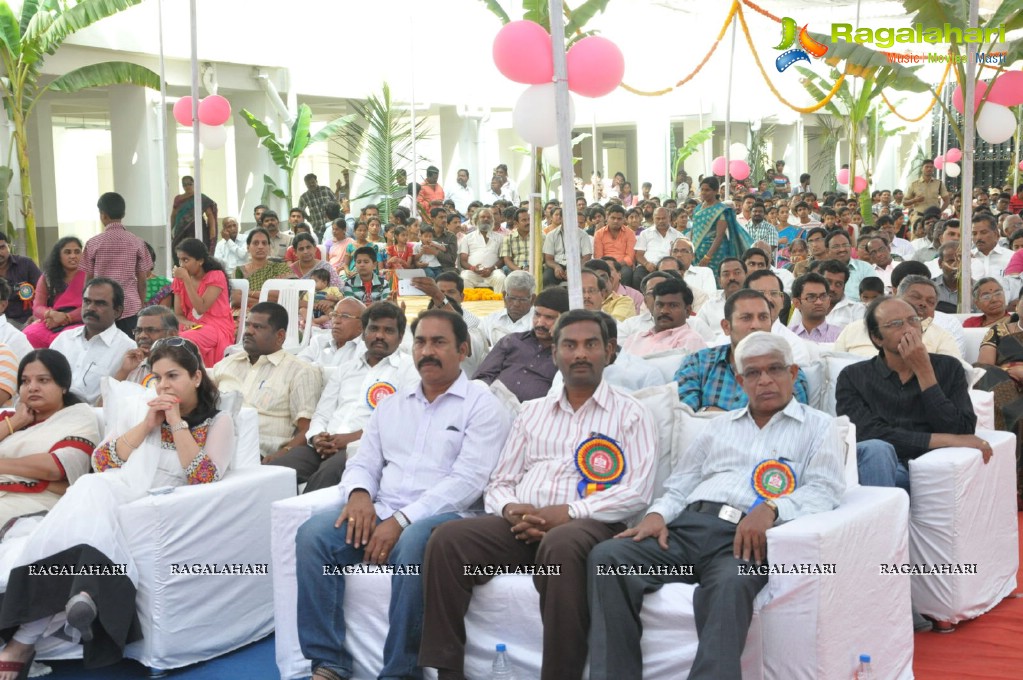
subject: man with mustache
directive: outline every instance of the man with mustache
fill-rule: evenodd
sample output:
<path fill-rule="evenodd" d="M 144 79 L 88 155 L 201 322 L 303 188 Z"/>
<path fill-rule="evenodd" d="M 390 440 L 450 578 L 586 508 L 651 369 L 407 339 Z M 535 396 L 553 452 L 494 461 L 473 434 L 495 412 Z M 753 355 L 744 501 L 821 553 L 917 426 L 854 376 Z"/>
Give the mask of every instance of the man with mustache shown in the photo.
<path fill-rule="evenodd" d="M 151 374 L 151 369 L 148 359 L 149 352 L 156 341 L 164 338 L 178 336 L 179 322 L 172 309 L 158 305 L 151 305 L 140 310 L 134 331 L 137 347 L 129 350 L 125 353 L 120 365 L 113 377 L 117 380 L 146 385 Z"/>
<path fill-rule="evenodd" d="M 244 405 L 255 408 L 259 415 L 260 451 L 264 464 L 292 449 L 305 443 L 305 438 L 321 389 L 322 381 L 320 369 L 283 350 L 288 322 L 288 310 L 275 302 L 261 302 L 252 307 L 246 318 L 242 344 L 244 351 L 229 356 L 217 364 L 211 374 L 211 378 L 221 392 L 234 390 L 241 393 Z"/>
<path fill-rule="evenodd" d="M 303 655 L 312 661 L 312 678 L 328 680 L 353 676 L 353 659 L 345 644 L 344 598 L 346 582 L 341 569 L 362 563 L 394 566 L 383 669 L 373 669 L 382 678 L 420 677 L 416 656 L 423 619 L 423 583 L 418 573 L 431 532 L 443 523 L 473 515 L 510 427 L 510 417 L 488 388 L 468 379 L 459 366 L 468 349 L 468 330 L 463 319 L 448 310 L 427 310 L 412 323 L 414 361 L 420 376 L 378 405 L 366 423 L 358 455 L 349 460 L 337 491 L 346 502 L 339 516 L 334 510 L 315 515 L 300 527 L 296 539 L 299 635 Z"/>
<path fill-rule="evenodd" d="M 330 375 L 340 364 L 355 358 L 364 348 L 361 339 L 363 331 L 361 318 L 366 306 L 356 298 L 345 298 L 336 303 L 330 316 L 333 326 L 330 333 L 320 333 L 313 336 L 308 344 L 297 356 L 302 359 L 325 370 L 325 375 Z"/>
<path fill-rule="evenodd" d="M 714 331 L 721 327 L 721 323 L 725 316 L 725 301 L 742 287 L 747 275 L 747 266 L 737 258 L 725 258 L 719 267 L 718 280 L 719 289 L 712 292 L 705 303 L 700 308 L 696 317 Z"/>
<path fill-rule="evenodd" d="M 414 379 L 413 363 L 408 355 L 397 351 L 405 331 L 406 319 L 401 309 L 389 302 L 378 302 L 365 309 L 361 316 L 362 336 L 364 351 L 332 372 L 320 397 L 306 436 L 306 442 L 273 460 L 272 464 L 290 467 L 296 470 L 298 483 L 306 483 L 305 492 L 338 485 L 345 467 L 347 447 L 362 437 L 364 424 L 382 401 Z"/>
<path fill-rule="evenodd" d="M 437 668 L 439 680 L 464 678 L 465 618 L 474 586 L 486 584 L 495 574 L 488 567 L 524 568 L 543 567 L 552 571 L 534 575 L 534 585 L 540 593 L 544 648 L 541 680 L 581 680 L 586 661 L 589 618 L 586 603 L 586 556 L 592 546 L 624 530 L 626 519 L 644 507 L 652 491 L 655 443 L 653 422 L 642 406 L 626 393 L 608 384 L 603 375 L 614 349 L 606 323 L 597 311 L 573 310 L 562 315 L 553 330 L 555 362 L 564 378 L 564 388 L 546 397 L 525 403 L 511 430 L 484 496 L 487 516 L 447 523 L 435 529 L 425 555 L 425 616 L 419 660 L 423 667 Z M 595 451 L 593 463 L 576 467 L 579 449 Z M 591 482 L 597 470 L 605 474 L 600 485 Z"/>
<path fill-rule="evenodd" d="M 532 331 L 509 333 L 498 341 L 484 359 L 473 378 L 491 384 L 498 379 L 522 402 L 546 396 L 557 369 L 552 359 L 552 330 L 560 315 L 569 309 L 567 290 L 561 287 L 553 287 L 543 291 L 536 296 L 532 317 Z"/>
<path fill-rule="evenodd" d="M 466 234 L 459 244 L 459 258 L 462 269 L 461 276 L 469 287 L 489 286 L 496 293 L 501 293 L 504 288 L 505 275 L 501 267 L 500 251 L 503 240 L 501 235 L 492 233 L 494 222 L 493 212 L 488 208 L 480 208 L 475 217 L 476 230 Z"/>
<path fill-rule="evenodd" d="M 706 344 L 700 334 L 688 326 L 687 321 L 693 301 L 693 293 L 683 281 L 667 280 L 657 283 L 653 289 L 654 300 L 652 314 L 654 325 L 652 329 L 632 335 L 624 343 L 622 351 L 639 356 L 645 356 L 673 349 L 684 349 L 690 352 L 706 349 Z"/>
<path fill-rule="evenodd" d="M 114 324 L 124 311 L 124 292 L 120 285 L 111 278 L 91 278 L 83 291 L 82 314 L 83 325 L 63 331 L 51 344 L 51 349 L 61 352 L 69 361 L 72 371 L 72 382 L 71 391 L 94 406 L 100 395 L 100 385 L 103 377 L 113 375 L 127 351 L 134 348 L 134 342 Z"/>

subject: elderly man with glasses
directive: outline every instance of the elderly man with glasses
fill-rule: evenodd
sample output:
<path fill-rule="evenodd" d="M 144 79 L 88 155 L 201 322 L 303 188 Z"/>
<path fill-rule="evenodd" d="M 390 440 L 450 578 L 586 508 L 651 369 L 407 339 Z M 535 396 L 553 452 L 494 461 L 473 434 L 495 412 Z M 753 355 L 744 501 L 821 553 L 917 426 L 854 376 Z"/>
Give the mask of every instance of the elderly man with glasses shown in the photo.
<path fill-rule="evenodd" d="M 299 353 L 297 357 L 325 369 L 333 369 L 345 362 L 356 357 L 364 347 L 361 340 L 363 331 L 361 318 L 366 306 L 356 298 L 344 298 L 335 305 L 334 310 L 330 315 L 332 326 L 331 332 L 314 334 L 305 348 Z"/>
<path fill-rule="evenodd" d="M 147 385 L 151 375 L 151 368 L 148 357 L 154 343 L 165 338 L 178 336 L 179 322 L 173 310 L 163 306 L 153 305 L 142 309 L 138 314 L 136 327 L 133 332 L 137 347 L 126 352 L 119 367 L 113 376 L 115 380 Z"/>
<path fill-rule="evenodd" d="M 480 327 L 489 346 L 494 346 L 502 338 L 511 333 L 527 332 L 532 329 L 535 280 L 529 272 L 518 270 L 510 273 L 505 280 L 503 297 L 504 307 L 480 319 Z"/>

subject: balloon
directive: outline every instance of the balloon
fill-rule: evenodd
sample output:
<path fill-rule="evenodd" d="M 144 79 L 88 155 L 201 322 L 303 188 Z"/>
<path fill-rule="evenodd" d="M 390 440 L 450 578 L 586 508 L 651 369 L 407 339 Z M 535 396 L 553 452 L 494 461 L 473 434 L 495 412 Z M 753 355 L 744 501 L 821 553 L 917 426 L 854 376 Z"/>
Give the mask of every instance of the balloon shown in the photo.
<path fill-rule="evenodd" d="M 189 95 L 179 99 L 173 106 L 173 115 L 176 121 L 181 125 L 190 127 L 193 125 L 192 110 L 192 99 Z"/>
<path fill-rule="evenodd" d="M 514 130 L 528 143 L 540 147 L 552 146 L 558 143 L 556 121 L 555 87 L 553 83 L 531 85 L 521 94 L 512 112 L 512 122 Z M 569 124 L 573 126 L 575 117 L 574 103 L 570 95 L 569 100 Z"/>
<path fill-rule="evenodd" d="M 1023 171 L 1023 161 L 1021 161 L 1018 167 L 1019 167 L 1020 170 Z"/>
<path fill-rule="evenodd" d="M 231 112 L 231 106 L 227 99 L 219 95 L 210 95 L 200 101 L 198 108 L 198 116 L 201 123 L 210 126 L 217 126 L 222 125 L 229 120 Z"/>
<path fill-rule="evenodd" d="M 976 130 L 980 137 L 990 144 L 1000 144 L 1010 139 L 1015 131 L 1016 125 L 1015 117 L 1010 109 L 1004 106 L 988 102 L 984 105 L 976 119 Z"/>
<path fill-rule="evenodd" d="M 750 173 L 750 168 L 747 162 L 743 160 L 732 160 L 729 164 L 729 174 L 735 179 L 741 181 L 749 177 Z"/>
<path fill-rule="evenodd" d="M 961 87 L 957 85 L 953 92 L 952 101 L 954 108 L 960 113 L 964 113 L 964 102 L 965 98 L 964 91 Z M 974 109 L 979 104 L 987 88 L 987 83 L 983 81 L 977 81 L 974 95 Z"/>
<path fill-rule="evenodd" d="M 933 164 L 937 170 L 942 170 L 945 165 L 945 157 L 939 156 L 934 159 Z"/>
<path fill-rule="evenodd" d="M 512 81 L 531 85 L 549 83 L 553 78 L 553 62 L 551 38 L 548 32 L 540 25 L 531 21 L 522 20 L 511 22 L 503 26 L 495 37 L 492 50 L 493 60 L 499 71 L 506 77 Z"/>
<path fill-rule="evenodd" d="M 719 156 L 712 161 L 712 167 L 711 165 L 712 173 L 716 176 L 724 176 L 727 168 L 726 164 L 726 160 L 724 156 Z"/>
<path fill-rule="evenodd" d="M 1023 71 L 1006 71 L 1001 74 L 990 86 L 987 102 L 985 106 L 992 103 L 1005 106 L 1015 106 L 1023 103 Z"/>
<path fill-rule="evenodd" d="M 853 188 L 854 192 L 859 193 L 863 191 L 867 188 L 867 183 L 866 179 L 860 176 L 855 176 Z"/>
<path fill-rule="evenodd" d="M 848 168 L 843 168 L 838 171 L 836 177 L 837 183 L 847 187 L 849 183 L 849 174 L 850 172 Z"/>
<path fill-rule="evenodd" d="M 748 149 L 743 143 L 735 142 L 729 148 L 729 155 L 732 160 L 745 159 L 748 154 Z"/>
<path fill-rule="evenodd" d="M 624 75 L 625 64 L 622 52 L 611 40 L 598 36 L 589 36 L 575 43 L 567 52 L 566 61 L 569 89 L 583 96 L 590 97 L 600 97 L 610 93 L 620 84 Z"/>
<path fill-rule="evenodd" d="M 205 148 L 212 150 L 220 149 L 226 144 L 227 138 L 227 130 L 223 125 L 213 126 L 200 123 L 199 137 L 201 142 Z"/>
<path fill-rule="evenodd" d="M 954 163 L 958 163 L 962 157 L 962 151 L 958 148 L 949 148 L 944 157 L 946 161 Z"/>
<path fill-rule="evenodd" d="M 959 176 L 961 172 L 961 167 L 957 163 L 951 162 L 947 162 L 944 167 L 944 171 L 947 176 L 951 178 L 954 178 Z"/>
<path fill-rule="evenodd" d="M 551 166 L 555 168 L 560 168 L 560 153 L 558 145 L 556 143 L 555 145 L 543 147 L 542 156 L 543 160 Z"/>

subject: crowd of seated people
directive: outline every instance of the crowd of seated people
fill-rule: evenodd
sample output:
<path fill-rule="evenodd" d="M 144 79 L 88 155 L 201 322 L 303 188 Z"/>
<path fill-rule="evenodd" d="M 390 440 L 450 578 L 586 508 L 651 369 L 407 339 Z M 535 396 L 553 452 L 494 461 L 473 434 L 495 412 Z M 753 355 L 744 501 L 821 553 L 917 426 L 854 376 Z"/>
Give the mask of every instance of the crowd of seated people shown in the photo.
<path fill-rule="evenodd" d="M 77 546 L 52 525 L 107 488 L 101 480 L 142 447 L 163 451 L 157 477 L 165 484 L 208 483 L 222 478 L 235 435 L 217 405 L 217 393 L 235 391 L 258 415 L 262 463 L 293 468 L 304 491 L 340 486 L 346 503 L 341 515 L 315 517 L 298 533 L 301 648 L 321 680 L 351 675 L 344 630 L 330 619 L 343 608 L 344 582 L 311 575 L 326 560 L 430 564 L 425 581 L 410 578 L 393 590 L 384 674 L 405 677 L 434 666 L 442 678 L 461 677 L 465 635 L 458 622 L 480 578 L 466 580 L 456 565 L 490 560 L 565 565 L 562 578 L 535 581 L 543 599 L 544 678 L 581 677 L 589 645 L 592 677 L 630 677 L 637 666 L 639 632 L 615 640 L 614 626 L 657 582 L 623 583 L 620 596 L 592 584 L 585 555 L 604 563 L 649 557 L 676 532 L 707 531 L 708 546 L 750 540 L 749 549 L 721 564 L 761 559 L 762 533 L 773 524 L 834 507 L 841 497 L 841 463 L 828 440 L 834 419 L 810 408 L 805 367 L 823 347 L 867 356 L 838 377 L 837 410 L 856 423 L 861 483 L 908 488 L 907 462 L 943 445 L 977 448 L 986 462 L 992 447 L 978 436 L 964 368 L 964 328 L 987 329 L 977 362 L 988 371 L 976 388 L 995 392 L 997 426 L 1020 435 L 1023 351 L 1015 352 L 1021 286 L 1010 262 L 1016 221 L 979 200 L 970 229 L 978 249 L 965 257 L 959 250 L 960 223 L 941 214 L 948 198 L 927 165 L 908 193 L 880 192 L 866 221 L 840 194 L 815 195 L 775 181 L 725 198 L 713 177 L 665 200 L 645 195 L 578 197 L 578 221 L 567 225 L 555 200 L 543 207 L 541 271 L 531 272 L 529 204 L 516 202 L 507 175 L 495 174 L 486 200 L 456 205 L 433 180 L 413 211 L 370 205 L 353 216 L 328 201 L 310 228 L 307 206 L 291 210 L 287 232 L 274 211 L 261 206 L 255 227 L 241 235 L 237 218 L 224 218 L 214 252 L 200 239 L 177 239 L 169 280 L 154 276 L 155 252 L 123 228 L 124 204 L 104 194 L 99 206 L 105 237 L 120 239 L 130 261 L 117 268 L 73 236 L 58 240 L 39 271 L 0 242 L 0 387 L 13 403 L 0 427 L 0 522 L 48 510 L 34 540 L 36 560 L 79 549 L 98 559 L 122 558 L 115 521 Z M 678 399 L 696 411 L 730 411 L 736 438 L 758 431 L 788 441 L 791 422 L 811 422 L 792 453 L 807 488 L 724 527 L 710 528 L 702 516 L 724 504 L 749 507 L 748 490 L 734 481 L 750 455 L 717 436 L 706 452 L 729 462 L 704 480 L 677 469 L 661 499 L 651 497 L 648 452 L 653 427 L 629 393 L 665 379 L 645 358 L 676 354 Z M 39 584 L 3 601 L 0 628 L 17 629 L 0 655 L 0 674 L 28 660 L 54 615 L 65 610 L 75 640 L 102 639 L 89 653 L 114 661 L 137 631 L 130 599 L 109 601 L 91 591 L 40 594 Z M 714 677 L 735 677 L 754 596 L 764 582 L 706 578 L 700 585 L 743 603 L 726 617 L 709 613 L 703 622 L 722 642 L 697 652 L 697 666 Z M 105 377 L 155 388 L 145 420 L 125 432 L 100 432 L 93 412 Z M 267 281 L 315 280 L 315 321 L 298 356 L 284 349 L 290 311 L 260 294 Z M 588 437 L 608 437 L 624 449 L 627 473 L 601 488 L 580 487 L 574 451 Z M 431 307 L 407 326 L 393 274 L 396 269 L 425 269 L 414 281 Z M 973 317 L 956 318 L 956 271 L 967 263 L 974 269 Z M 479 318 L 464 298 L 467 285 L 501 292 L 501 309 Z M 570 310 L 567 281 L 579 264 L 583 310 Z M 485 386 L 508 391 L 524 408 L 513 418 Z M 122 634 L 113 636 L 96 612 L 119 607 Z M 429 471 L 411 464 L 426 446 L 439 447 Z M 241 305 L 247 306 L 240 350 L 231 354 Z M 702 496 L 705 483 L 736 488 Z M 245 300 L 229 279 L 249 281 Z M 568 267 L 571 241 L 579 261 Z"/>

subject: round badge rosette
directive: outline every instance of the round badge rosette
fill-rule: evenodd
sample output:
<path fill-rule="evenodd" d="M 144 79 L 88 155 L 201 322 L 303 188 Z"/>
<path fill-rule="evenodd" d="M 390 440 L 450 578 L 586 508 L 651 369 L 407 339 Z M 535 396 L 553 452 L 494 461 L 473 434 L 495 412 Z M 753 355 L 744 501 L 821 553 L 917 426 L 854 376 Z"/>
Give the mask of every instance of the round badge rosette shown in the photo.
<path fill-rule="evenodd" d="M 140 384 L 145 388 L 154 387 L 156 382 L 156 377 L 154 373 L 149 373 L 142 379 Z"/>
<path fill-rule="evenodd" d="M 395 393 L 396 389 L 393 385 L 387 382 L 381 381 L 373 384 L 368 388 L 366 395 L 366 401 L 371 409 L 375 409 L 382 399 Z"/>
<path fill-rule="evenodd" d="M 576 465 L 583 479 L 579 482 L 579 493 L 582 498 L 619 482 L 625 472 L 626 464 L 621 446 L 613 439 L 604 435 L 594 434 L 579 445 L 576 451 Z"/>
<path fill-rule="evenodd" d="M 35 290 L 34 286 L 28 282 L 22 282 L 18 288 L 18 297 L 23 301 L 28 301 L 33 299 Z"/>
<path fill-rule="evenodd" d="M 754 469 L 751 481 L 752 487 L 759 498 L 758 502 L 766 498 L 773 499 L 789 494 L 796 488 L 797 481 L 796 476 L 791 466 L 781 460 L 769 459 L 761 462 Z"/>

